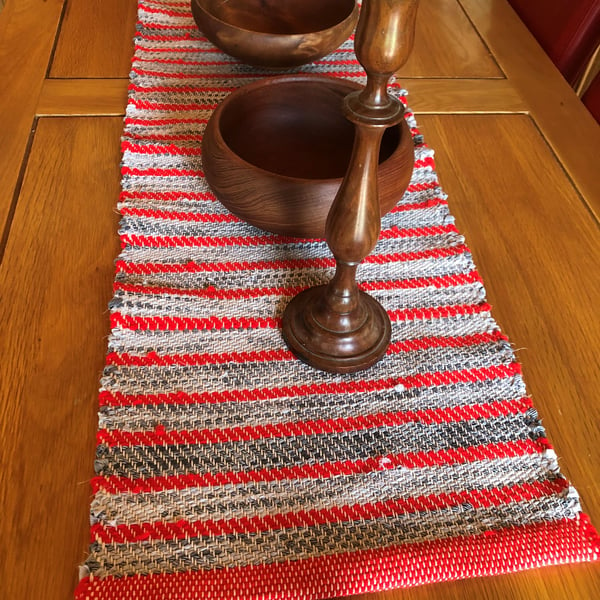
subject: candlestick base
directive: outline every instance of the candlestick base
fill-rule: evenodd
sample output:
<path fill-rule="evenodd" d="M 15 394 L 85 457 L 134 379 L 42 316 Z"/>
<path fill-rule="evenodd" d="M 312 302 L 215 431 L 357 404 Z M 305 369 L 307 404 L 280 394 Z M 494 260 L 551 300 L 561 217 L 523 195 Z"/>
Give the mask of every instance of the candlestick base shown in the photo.
<path fill-rule="evenodd" d="M 385 354 L 391 338 L 391 323 L 385 310 L 378 301 L 361 291 L 356 308 L 349 313 L 340 313 L 322 312 L 327 286 L 323 285 L 308 289 L 296 296 L 284 311 L 282 332 L 287 345 L 298 358 L 311 366 L 325 371 L 337 373 L 353 373 L 370 367 Z M 326 327 L 319 318 L 320 313 L 328 315 Z"/>

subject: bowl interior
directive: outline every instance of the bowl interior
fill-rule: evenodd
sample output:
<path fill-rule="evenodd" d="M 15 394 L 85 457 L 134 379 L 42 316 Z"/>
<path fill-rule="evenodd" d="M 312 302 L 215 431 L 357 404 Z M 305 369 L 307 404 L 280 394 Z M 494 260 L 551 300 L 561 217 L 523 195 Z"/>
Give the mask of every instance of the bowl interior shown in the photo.
<path fill-rule="evenodd" d="M 276 0 L 197 0 L 198 4 L 208 13 L 227 24 L 246 30 L 262 33 L 287 35 L 292 34 L 302 34 L 320 31 L 330 28 L 340 23 L 350 16 L 354 8 L 355 0 Z"/>
<path fill-rule="evenodd" d="M 344 85 L 339 82 L 317 82 L 289 81 L 282 84 L 257 87 L 246 93 L 231 98 L 223 105 L 220 121 L 220 133 L 227 146 L 238 156 L 247 162 L 261 169 L 284 176 L 306 179 L 331 179 L 344 177 L 349 163 L 354 139 L 354 125 L 345 118 L 342 112 L 343 98 L 356 88 Z M 400 143 L 400 133 L 397 126 L 386 130 L 382 141 L 379 159 L 380 163 L 391 156 Z"/>

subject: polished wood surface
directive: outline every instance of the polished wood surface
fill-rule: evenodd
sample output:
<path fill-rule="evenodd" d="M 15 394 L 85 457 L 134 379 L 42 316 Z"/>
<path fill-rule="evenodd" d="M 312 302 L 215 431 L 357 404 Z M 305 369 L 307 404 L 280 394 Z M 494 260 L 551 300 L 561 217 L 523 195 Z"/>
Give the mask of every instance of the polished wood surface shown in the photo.
<path fill-rule="evenodd" d="M 107 309 L 118 246 L 116 205 L 119 188 L 119 143 L 127 82 L 135 20 L 134 0 L 8 0 L 0 15 L 0 75 L 4 84 L 0 99 L 0 224 L 4 232 L 0 276 L 1 347 L 0 376 L 0 598 L 60 600 L 71 598 L 88 542 L 89 481 L 93 471 L 96 397 L 109 328 Z M 435 149 L 438 172 L 460 230 L 464 233 L 484 280 L 494 314 L 517 350 L 531 395 L 559 457 L 561 468 L 581 494 L 583 507 L 600 527 L 600 419 L 597 396 L 600 386 L 598 297 L 600 291 L 598 234 L 600 129 L 504 0 L 421 0 L 415 48 L 401 76 L 426 141 Z M 571 565 L 497 577 L 434 585 L 416 589 L 362 596 L 361 600 L 590 599 L 600 597 L 600 565 Z M 85 24 L 85 10 L 97 10 L 91 38 L 78 33 Z M 117 27 L 127 26 L 129 38 L 116 33 Z"/>
<path fill-rule="evenodd" d="M 307 238 L 324 238 L 327 214 L 349 165 L 354 135 L 353 125 L 343 116 L 342 107 L 345 95 L 363 88 L 354 82 L 311 74 L 272 77 L 245 85 L 227 97 L 212 114 L 204 134 L 202 144 L 203 168 L 207 181 L 221 202 L 234 214 L 256 226 L 275 233 Z M 414 150 L 408 126 L 403 122 L 385 132 L 380 154 L 379 178 L 381 214 L 386 214 L 396 203 L 409 182 L 414 156 Z"/>
<path fill-rule="evenodd" d="M 336 49 L 348 38 L 356 26 L 359 10 L 356 0 L 330 0 L 324 4 L 321 0 L 247 0 L 191 0 L 191 7 L 195 22 L 207 38 L 216 46 L 228 54 L 252 65 L 272 69 L 287 69 L 309 63 L 319 59 Z"/>

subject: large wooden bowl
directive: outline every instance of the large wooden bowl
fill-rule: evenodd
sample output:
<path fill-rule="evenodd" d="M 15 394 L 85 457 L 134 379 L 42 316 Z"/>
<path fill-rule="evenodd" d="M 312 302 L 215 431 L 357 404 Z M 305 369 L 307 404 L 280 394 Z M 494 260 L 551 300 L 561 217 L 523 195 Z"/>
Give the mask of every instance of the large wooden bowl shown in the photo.
<path fill-rule="evenodd" d="M 326 217 L 349 164 L 354 138 L 354 126 L 342 114 L 343 98 L 350 92 L 361 87 L 351 82 L 318 75 L 291 75 L 268 78 L 245 86 L 232 93 L 218 106 L 208 123 L 202 143 L 203 168 L 207 181 L 217 197 L 231 212 L 248 222 L 266 231 L 306 238 L 324 237 Z M 378 180 L 381 214 L 387 213 L 401 198 L 409 183 L 414 163 L 414 147 L 408 126 L 403 119 L 401 124 L 385 130 L 381 148 Z"/>
<path fill-rule="evenodd" d="M 199 28 L 210 41 L 226 53 L 254 66 L 278 69 L 291 68 L 317 60 L 336 49 L 350 36 L 358 20 L 358 7 L 354 0 L 191 0 L 192 13 Z"/>

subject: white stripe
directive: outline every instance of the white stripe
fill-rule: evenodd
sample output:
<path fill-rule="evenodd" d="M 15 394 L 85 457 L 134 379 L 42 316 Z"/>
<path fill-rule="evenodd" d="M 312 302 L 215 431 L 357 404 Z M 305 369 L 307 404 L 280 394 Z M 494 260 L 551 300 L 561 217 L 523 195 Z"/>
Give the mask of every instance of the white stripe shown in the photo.
<path fill-rule="evenodd" d="M 231 351 L 232 347 L 249 352 L 274 349 L 282 349 L 286 347 L 281 336 L 281 331 L 277 329 L 267 329 L 245 330 L 241 342 L 239 330 L 216 330 L 154 331 L 134 330 L 114 328 L 109 339 L 109 351 L 143 354 L 152 351 L 162 354 L 172 354 L 178 352 L 204 352 L 221 353 Z M 497 329 L 497 325 L 488 312 L 472 315 L 457 316 L 451 319 L 442 319 L 428 321 L 424 330 L 424 321 L 414 320 L 392 324 L 392 340 L 400 340 L 422 337 L 426 335 L 435 336 L 455 336 L 486 332 L 492 332 Z"/>
<path fill-rule="evenodd" d="M 236 316 L 241 317 L 280 317 L 285 307 L 282 303 L 282 297 L 277 295 L 267 295 L 254 298 L 228 299 L 198 298 L 191 296 L 155 295 L 131 294 L 124 292 L 118 292 L 111 303 L 111 308 L 125 315 L 140 316 L 162 316 L 166 315 L 180 317 Z M 467 304 L 475 304 L 483 300 L 484 292 L 480 283 L 444 288 L 433 287 L 392 290 L 382 290 L 370 293 L 375 297 L 387 308 L 391 310 L 397 307 L 407 308 L 457 305 L 463 302 Z"/>

